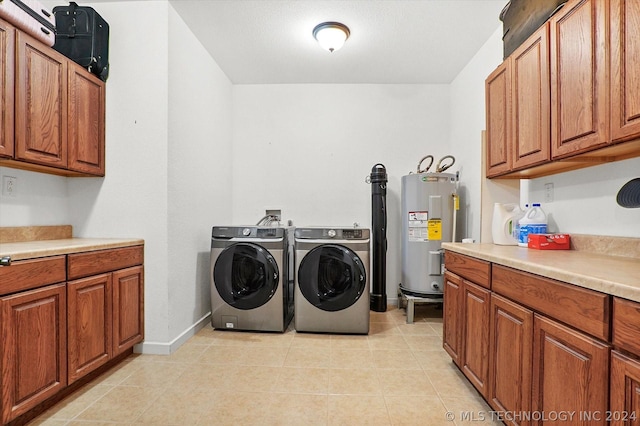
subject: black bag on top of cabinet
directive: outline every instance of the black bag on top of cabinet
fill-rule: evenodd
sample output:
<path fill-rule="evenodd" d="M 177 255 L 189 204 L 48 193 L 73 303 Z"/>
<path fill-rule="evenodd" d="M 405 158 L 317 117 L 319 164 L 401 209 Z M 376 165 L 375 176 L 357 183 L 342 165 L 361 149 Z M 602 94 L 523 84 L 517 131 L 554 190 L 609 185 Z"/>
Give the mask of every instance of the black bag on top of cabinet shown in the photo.
<path fill-rule="evenodd" d="M 503 24 L 503 51 L 505 59 L 531 35 L 539 28 L 567 2 L 567 0 L 510 0 L 502 10 L 499 17 Z"/>
<path fill-rule="evenodd" d="M 92 7 L 79 6 L 73 1 L 67 6 L 57 6 L 52 9 L 56 20 L 56 40 L 53 48 L 99 77 L 103 81 L 107 81 L 109 70 L 108 54 L 109 46 L 109 25 Z"/>

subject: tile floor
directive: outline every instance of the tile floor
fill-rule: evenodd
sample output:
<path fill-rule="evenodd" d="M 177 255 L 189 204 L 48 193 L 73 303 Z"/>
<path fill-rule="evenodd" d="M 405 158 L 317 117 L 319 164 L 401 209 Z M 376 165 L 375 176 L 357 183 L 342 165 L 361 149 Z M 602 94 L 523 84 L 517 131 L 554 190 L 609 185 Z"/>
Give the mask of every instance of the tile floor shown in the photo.
<path fill-rule="evenodd" d="M 502 424 L 494 421 L 478 421 L 480 417 L 490 418 L 490 409 L 455 366 L 442 348 L 442 311 L 435 305 L 416 305 L 414 323 L 407 325 L 405 310 L 392 307 L 384 313 L 371 312 L 370 334 L 365 336 L 296 333 L 292 325 L 285 334 L 219 331 L 207 326 L 170 356 L 134 355 L 38 417 L 32 424 L 53 425 L 111 425 L 115 424 L 194 425 L 422 425 Z"/>

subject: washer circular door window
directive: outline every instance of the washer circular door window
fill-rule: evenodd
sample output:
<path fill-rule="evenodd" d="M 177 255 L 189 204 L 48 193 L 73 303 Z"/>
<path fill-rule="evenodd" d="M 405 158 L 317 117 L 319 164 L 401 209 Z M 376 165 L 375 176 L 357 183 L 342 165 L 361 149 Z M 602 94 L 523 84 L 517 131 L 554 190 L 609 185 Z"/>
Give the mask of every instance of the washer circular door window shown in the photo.
<path fill-rule="evenodd" d="M 325 311 L 338 311 L 347 308 L 355 303 L 365 291 L 366 279 L 365 268 L 360 258 L 351 250 L 343 246 L 328 244 L 316 247 L 309 251 L 302 260 L 298 272 L 298 280 L 301 293 L 313 305 Z"/>
<path fill-rule="evenodd" d="M 254 309 L 267 303 L 273 296 L 278 286 L 279 272 L 275 259 L 267 250 L 257 244 L 245 243 L 236 243 L 224 249 L 219 255 L 214 268 L 214 282 L 218 293 L 227 304 L 236 308 L 244 310 Z"/>

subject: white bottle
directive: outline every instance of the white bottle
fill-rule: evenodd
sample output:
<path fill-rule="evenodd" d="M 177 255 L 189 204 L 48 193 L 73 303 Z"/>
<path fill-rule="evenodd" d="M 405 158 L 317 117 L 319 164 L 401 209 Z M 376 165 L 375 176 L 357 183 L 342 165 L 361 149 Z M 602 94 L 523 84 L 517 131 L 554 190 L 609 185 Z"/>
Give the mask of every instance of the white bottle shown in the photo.
<path fill-rule="evenodd" d="M 528 234 L 545 234 L 547 231 L 547 220 L 546 215 L 541 208 L 539 203 L 534 203 L 531 208 L 528 209 L 523 217 L 519 222 L 520 226 L 518 242 L 518 245 L 522 247 L 528 247 Z"/>
<path fill-rule="evenodd" d="M 524 210 L 521 210 L 521 213 L 515 222 L 515 223 L 512 236 L 516 242 L 516 245 L 519 241 L 520 227 L 520 219 L 521 219 L 525 216 L 529 209 L 529 204 L 527 203 L 526 202 Z"/>

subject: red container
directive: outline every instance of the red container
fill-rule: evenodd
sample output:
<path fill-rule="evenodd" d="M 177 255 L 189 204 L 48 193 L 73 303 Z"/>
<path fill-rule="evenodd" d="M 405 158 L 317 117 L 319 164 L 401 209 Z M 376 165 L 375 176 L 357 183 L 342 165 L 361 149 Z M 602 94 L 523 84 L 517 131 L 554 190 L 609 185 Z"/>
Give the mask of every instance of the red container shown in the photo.
<path fill-rule="evenodd" d="M 570 250 L 570 236 L 567 234 L 528 234 L 528 248 L 543 250 Z"/>

